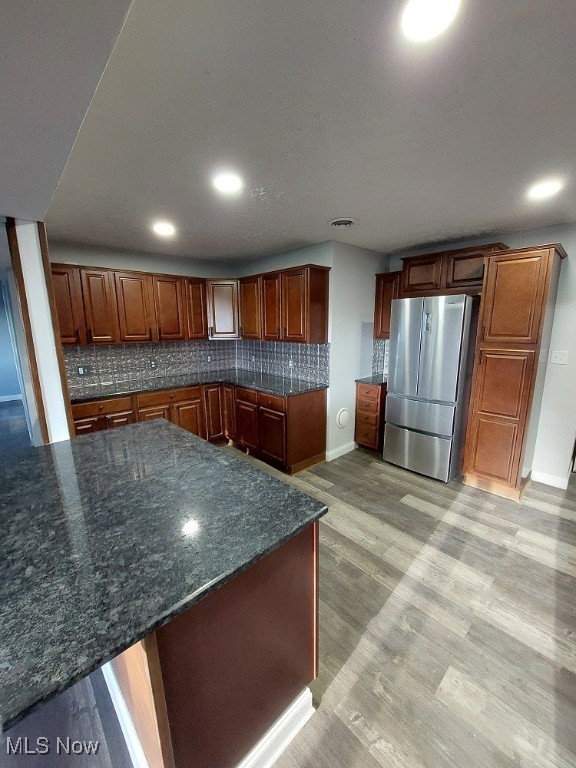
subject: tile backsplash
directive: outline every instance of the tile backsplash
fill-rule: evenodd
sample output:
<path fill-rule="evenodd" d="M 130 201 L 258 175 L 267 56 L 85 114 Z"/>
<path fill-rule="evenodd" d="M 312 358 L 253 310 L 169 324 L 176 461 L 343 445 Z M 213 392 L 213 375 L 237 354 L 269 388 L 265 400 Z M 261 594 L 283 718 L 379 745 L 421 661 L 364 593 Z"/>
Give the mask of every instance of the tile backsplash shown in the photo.
<path fill-rule="evenodd" d="M 389 341 L 382 339 L 373 339 L 372 371 L 373 375 L 379 374 L 388 375 L 389 357 Z"/>
<path fill-rule="evenodd" d="M 145 382 L 151 379 L 194 373 L 205 373 L 235 368 L 294 378 L 318 384 L 329 384 L 329 344 L 294 344 L 279 342 L 232 340 L 228 341 L 192 341 L 80 346 L 65 346 L 64 351 L 68 383 L 71 397 L 86 397 L 93 393 L 96 397 L 98 388 L 103 385 L 118 384 L 120 390 L 123 382 Z M 89 373 L 83 376 L 78 375 L 78 366 L 88 367 Z"/>

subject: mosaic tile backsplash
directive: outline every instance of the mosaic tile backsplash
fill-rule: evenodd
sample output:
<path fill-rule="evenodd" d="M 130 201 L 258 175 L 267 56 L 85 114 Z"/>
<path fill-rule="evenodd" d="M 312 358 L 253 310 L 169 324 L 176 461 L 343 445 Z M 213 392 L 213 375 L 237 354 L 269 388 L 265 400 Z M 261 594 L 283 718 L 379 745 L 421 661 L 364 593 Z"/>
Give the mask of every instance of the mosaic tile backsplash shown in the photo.
<path fill-rule="evenodd" d="M 373 342 L 372 369 L 372 375 L 382 374 L 387 377 L 388 373 L 389 361 L 389 341 L 382 339 L 374 339 Z"/>
<path fill-rule="evenodd" d="M 238 340 L 234 341 L 193 341 L 106 345 L 66 346 L 64 352 L 69 389 L 72 400 L 76 397 L 97 396 L 99 387 L 103 385 L 118 384 L 120 390 L 123 382 L 143 382 L 153 379 L 198 372 L 206 373 L 235 368 L 296 379 L 327 386 L 329 382 L 329 344 L 292 344 L 288 343 Z M 78 376 L 78 365 L 89 369 L 88 375 Z"/>

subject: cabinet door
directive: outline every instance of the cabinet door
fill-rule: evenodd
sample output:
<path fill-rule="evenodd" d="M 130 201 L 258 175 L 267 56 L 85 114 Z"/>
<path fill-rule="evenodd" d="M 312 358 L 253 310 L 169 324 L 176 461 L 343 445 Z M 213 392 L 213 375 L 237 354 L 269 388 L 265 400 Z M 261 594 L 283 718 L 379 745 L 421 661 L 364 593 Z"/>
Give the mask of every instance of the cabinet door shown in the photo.
<path fill-rule="evenodd" d="M 481 287 L 483 283 L 485 253 L 450 254 L 449 252 L 445 255 L 446 267 L 446 288 L 450 289 L 476 287 Z"/>
<path fill-rule="evenodd" d="M 208 441 L 215 440 L 223 437 L 224 431 L 222 409 L 221 387 L 218 383 L 214 385 L 208 385 L 203 387 L 206 422 L 206 432 Z"/>
<path fill-rule="evenodd" d="M 302 269 L 292 270 L 282 273 L 282 338 L 289 342 L 307 342 L 307 312 L 308 290 L 308 269 Z"/>
<path fill-rule="evenodd" d="M 280 273 L 262 275 L 262 313 L 263 333 L 262 335 L 265 340 L 279 340 L 281 337 L 281 277 Z"/>
<path fill-rule="evenodd" d="M 53 264 L 51 268 L 53 287 L 61 341 L 62 344 L 86 344 L 87 338 L 79 267 Z"/>
<path fill-rule="evenodd" d="M 286 415 L 281 412 L 262 407 L 260 407 L 258 417 L 258 448 L 259 452 L 265 459 L 270 460 L 281 465 L 285 465 L 286 461 Z"/>
<path fill-rule="evenodd" d="M 240 307 L 240 334 L 242 338 L 249 339 L 262 339 L 261 304 L 261 280 L 260 276 L 252 276 L 240 279 L 239 285 Z"/>
<path fill-rule="evenodd" d="M 514 344 L 537 344 L 539 337 L 544 299 L 546 293 L 547 273 L 550 255 L 547 250 L 489 257 L 481 313 L 482 332 L 481 339 L 486 342 Z"/>
<path fill-rule="evenodd" d="M 398 297 L 399 288 L 400 272 L 394 272 L 390 273 L 376 275 L 375 313 L 374 316 L 374 338 L 384 339 L 388 339 L 390 335 L 391 302 Z"/>
<path fill-rule="evenodd" d="M 206 425 L 203 406 L 201 398 L 174 404 L 172 414 L 172 421 L 182 428 L 200 437 L 206 439 Z"/>
<path fill-rule="evenodd" d="M 120 332 L 120 340 L 124 342 L 157 340 L 157 335 L 151 291 L 151 277 L 147 274 L 132 272 L 116 272 L 115 277 L 118 305 Z"/>
<path fill-rule="evenodd" d="M 407 259 L 404 261 L 402 273 L 402 289 L 403 293 L 423 293 L 440 289 L 442 280 L 442 257 L 438 255 L 433 255 Z"/>
<path fill-rule="evenodd" d="M 151 406 L 138 408 L 138 421 L 146 421 L 161 418 L 168 420 L 171 420 L 170 415 L 170 405 L 168 403 Z"/>
<path fill-rule="evenodd" d="M 258 406 L 254 404 L 237 400 L 236 407 L 236 438 L 239 444 L 255 451 L 258 446 Z"/>
<path fill-rule="evenodd" d="M 122 412 L 106 415 L 105 420 L 105 426 L 107 429 L 124 426 L 126 425 L 135 423 L 136 421 L 135 415 L 133 411 L 129 411 L 125 412 Z"/>
<path fill-rule="evenodd" d="M 96 416 L 95 417 L 91 417 L 74 420 L 74 427 L 76 436 L 87 434 L 99 431 L 101 428 L 100 418 Z"/>
<path fill-rule="evenodd" d="M 201 279 L 191 278 L 186 280 L 186 297 L 188 328 L 188 339 L 203 339 L 208 337 L 207 324 L 206 287 L 205 280 Z"/>
<path fill-rule="evenodd" d="M 186 339 L 185 286 L 183 278 L 168 276 L 152 275 L 152 285 L 157 332 L 159 340 L 181 340 Z"/>
<path fill-rule="evenodd" d="M 476 377 L 468 428 L 468 439 L 466 450 L 465 472 L 480 475 L 490 480 L 515 486 L 519 483 L 519 466 L 521 457 L 523 438 L 531 392 L 532 377 L 535 355 L 533 350 L 488 349 L 481 351 Z"/>
<path fill-rule="evenodd" d="M 233 385 L 222 385 L 223 401 L 223 409 L 224 431 L 225 436 L 232 440 L 236 438 L 236 413 L 235 390 Z"/>
<path fill-rule="evenodd" d="M 81 277 L 87 336 L 88 343 L 113 343 L 119 341 L 118 311 L 114 281 L 114 273 L 107 270 L 85 268 L 80 270 Z"/>
<path fill-rule="evenodd" d="M 208 332 L 209 338 L 217 339 L 222 338 L 238 338 L 239 333 L 238 312 L 238 280 L 206 280 L 208 312 Z"/>

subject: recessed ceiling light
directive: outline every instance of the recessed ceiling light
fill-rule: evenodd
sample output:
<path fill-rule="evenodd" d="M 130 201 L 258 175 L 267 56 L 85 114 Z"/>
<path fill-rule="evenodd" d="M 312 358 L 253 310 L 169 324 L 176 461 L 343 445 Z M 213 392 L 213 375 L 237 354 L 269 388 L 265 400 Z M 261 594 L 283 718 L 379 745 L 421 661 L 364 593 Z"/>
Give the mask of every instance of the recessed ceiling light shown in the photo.
<path fill-rule="evenodd" d="M 401 28 L 406 37 L 412 41 L 423 42 L 430 40 L 438 36 L 446 30 L 454 20 L 460 7 L 460 0 L 409 0 L 404 9 L 401 20 Z"/>
<path fill-rule="evenodd" d="M 223 194 L 235 194 L 240 192 L 243 186 L 243 183 L 241 177 L 235 173 L 229 172 L 224 172 L 216 175 L 212 180 L 212 182 L 217 191 Z"/>
<path fill-rule="evenodd" d="M 174 235 L 176 231 L 175 226 L 171 223 L 167 221 L 158 221 L 153 224 L 152 228 L 155 233 L 160 236 L 165 237 L 170 237 Z"/>
<path fill-rule="evenodd" d="M 555 178 L 550 178 L 541 180 L 530 187 L 527 192 L 527 197 L 532 200 L 543 200 L 553 196 L 560 192 L 564 185 L 564 183 L 561 179 Z"/>

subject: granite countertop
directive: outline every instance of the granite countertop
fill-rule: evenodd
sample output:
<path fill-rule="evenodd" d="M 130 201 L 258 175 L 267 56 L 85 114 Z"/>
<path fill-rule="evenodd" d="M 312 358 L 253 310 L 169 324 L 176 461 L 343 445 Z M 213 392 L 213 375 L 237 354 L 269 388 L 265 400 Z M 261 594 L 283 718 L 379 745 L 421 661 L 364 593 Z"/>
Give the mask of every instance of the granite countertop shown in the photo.
<path fill-rule="evenodd" d="M 355 379 L 356 383 L 362 383 L 372 385 L 382 385 L 387 383 L 387 377 L 383 374 L 377 374 L 363 378 Z"/>
<path fill-rule="evenodd" d="M 146 381 L 138 380 L 124 382 L 120 384 L 100 385 L 94 388 L 98 393 L 75 396 L 72 392 L 72 403 L 96 400 L 100 398 L 181 387 L 195 386 L 200 384 L 217 383 L 225 383 L 253 389 L 283 397 L 311 391 L 327 389 L 327 385 L 316 384 L 301 380 L 253 372 L 240 369 L 229 369 L 220 371 L 203 373 L 196 373 L 151 379 Z"/>
<path fill-rule="evenodd" d="M 0 468 L 0 726 L 6 728 L 43 701 L 57 694 L 214 590 L 326 513 L 326 506 L 221 449 L 165 421 L 157 420 L 84 436 L 27 451 Z"/>

